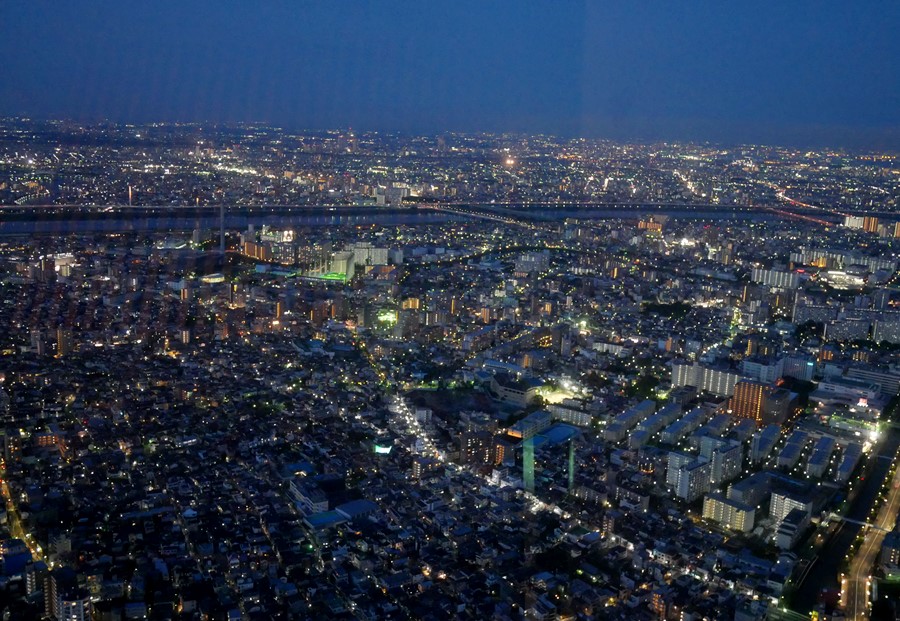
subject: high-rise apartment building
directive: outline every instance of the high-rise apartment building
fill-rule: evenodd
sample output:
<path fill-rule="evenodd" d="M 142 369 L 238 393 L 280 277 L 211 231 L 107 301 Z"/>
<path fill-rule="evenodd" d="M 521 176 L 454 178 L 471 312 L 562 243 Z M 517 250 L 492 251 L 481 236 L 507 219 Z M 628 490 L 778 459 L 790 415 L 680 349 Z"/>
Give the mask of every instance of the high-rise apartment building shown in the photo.
<path fill-rule="evenodd" d="M 755 517 L 755 511 L 753 507 L 747 504 L 727 498 L 723 495 L 718 493 L 711 493 L 704 498 L 703 509 L 703 518 L 712 520 L 734 530 L 742 532 L 749 532 L 753 530 Z"/>
<path fill-rule="evenodd" d="M 697 459 L 690 463 L 679 468 L 676 474 L 675 488 L 676 496 L 688 502 L 692 502 L 700 497 L 704 494 L 710 491 L 711 477 L 711 463 L 701 459 Z"/>
<path fill-rule="evenodd" d="M 774 287 L 784 289 L 796 289 L 800 284 L 800 275 L 796 273 L 792 272 L 754 268 L 751 273 L 751 281 L 760 283 L 769 287 Z"/>
<path fill-rule="evenodd" d="M 761 382 L 750 380 L 741 380 L 735 385 L 734 394 L 730 403 L 732 414 L 737 417 L 754 420 L 760 426 L 772 423 L 782 423 L 788 417 L 791 400 L 791 396 L 788 391 Z"/>

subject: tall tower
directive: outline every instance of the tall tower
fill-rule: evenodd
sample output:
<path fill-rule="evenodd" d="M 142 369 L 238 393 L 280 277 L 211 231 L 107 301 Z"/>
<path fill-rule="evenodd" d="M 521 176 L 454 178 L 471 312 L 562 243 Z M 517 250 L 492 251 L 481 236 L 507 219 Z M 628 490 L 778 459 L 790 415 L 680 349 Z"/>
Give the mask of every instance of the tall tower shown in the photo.
<path fill-rule="evenodd" d="M 71 331 L 63 328 L 64 327 L 58 327 L 57 332 L 57 350 L 56 357 L 61 358 L 67 356 L 74 350 L 74 339 Z"/>
<path fill-rule="evenodd" d="M 734 416 L 753 420 L 760 426 L 763 424 L 763 409 L 767 385 L 761 382 L 749 380 L 741 380 L 735 386 L 734 393 L 730 405 Z"/>

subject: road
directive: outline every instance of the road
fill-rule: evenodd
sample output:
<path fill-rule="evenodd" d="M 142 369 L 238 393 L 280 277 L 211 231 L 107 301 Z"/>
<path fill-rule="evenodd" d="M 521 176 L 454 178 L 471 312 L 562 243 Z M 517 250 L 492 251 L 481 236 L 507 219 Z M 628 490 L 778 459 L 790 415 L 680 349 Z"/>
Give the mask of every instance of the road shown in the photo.
<path fill-rule="evenodd" d="M 842 581 L 842 595 L 841 599 L 848 617 L 849 621 L 864 621 L 868 619 L 868 606 L 871 582 L 870 573 L 874 563 L 881 549 L 882 543 L 887 532 L 893 529 L 900 511 L 900 468 L 897 468 L 888 489 L 888 495 L 874 523 L 877 528 L 870 528 L 865 531 L 865 540 L 851 563 L 848 575 Z"/>

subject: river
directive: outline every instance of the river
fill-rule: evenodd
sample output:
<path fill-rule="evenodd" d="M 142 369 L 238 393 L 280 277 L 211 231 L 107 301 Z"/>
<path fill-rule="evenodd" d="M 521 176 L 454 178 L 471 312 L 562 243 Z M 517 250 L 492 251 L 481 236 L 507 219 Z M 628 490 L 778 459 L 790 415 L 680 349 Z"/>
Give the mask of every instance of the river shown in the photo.
<path fill-rule="evenodd" d="M 63 206 L 29 207 L 0 207 L 0 236 L 165 231 L 183 231 L 218 228 L 219 216 L 217 207 L 113 207 Z M 452 221 L 470 221 L 479 217 L 412 206 L 404 208 L 356 207 L 231 206 L 226 208 L 224 225 L 227 230 L 244 230 L 250 225 L 280 227 L 324 227 L 381 225 L 385 226 L 437 224 Z M 589 219 L 635 218 L 650 214 L 681 219 L 767 221 L 779 219 L 776 214 L 743 206 L 673 205 L 560 205 L 458 205 L 457 208 L 487 211 L 524 219 L 557 222 L 568 218 Z"/>

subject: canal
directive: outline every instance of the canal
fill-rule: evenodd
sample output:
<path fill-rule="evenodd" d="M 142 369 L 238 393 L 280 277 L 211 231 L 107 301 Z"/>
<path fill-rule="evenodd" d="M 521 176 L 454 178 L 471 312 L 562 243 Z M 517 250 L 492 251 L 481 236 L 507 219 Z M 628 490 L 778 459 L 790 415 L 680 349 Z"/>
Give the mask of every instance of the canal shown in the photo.
<path fill-rule="evenodd" d="M 857 524 L 843 522 L 822 545 L 813 564 L 791 599 L 791 608 L 805 614 L 814 608 L 823 590 L 839 590 L 838 575 L 846 555 L 862 527 Z M 865 478 L 862 487 L 852 502 L 846 513 L 847 518 L 862 522 L 866 522 L 900 444 L 900 429 L 890 426 L 885 437 L 878 447 L 877 453 L 863 470 Z"/>

